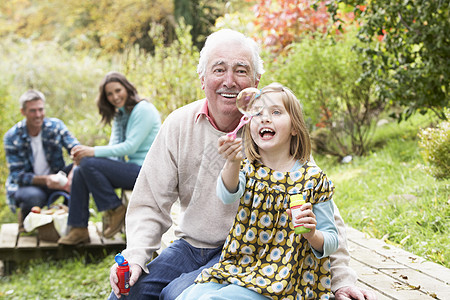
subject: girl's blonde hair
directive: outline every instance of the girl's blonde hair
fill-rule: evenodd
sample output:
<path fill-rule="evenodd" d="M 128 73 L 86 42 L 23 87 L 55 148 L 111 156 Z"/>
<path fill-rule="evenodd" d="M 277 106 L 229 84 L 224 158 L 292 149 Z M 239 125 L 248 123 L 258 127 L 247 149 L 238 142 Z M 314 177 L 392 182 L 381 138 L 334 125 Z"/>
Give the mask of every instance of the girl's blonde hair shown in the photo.
<path fill-rule="evenodd" d="M 296 97 L 291 90 L 278 83 L 275 82 L 261 89 L 261 97 L 270 97 L 269 93 L 281 93 L 282 97 L 283 103 L 291 119 L 293 131 L 297 134 L 291 136 L 290 147 L 290 154 L 296 159 L 304 163 L 310 158 L 311 152 L 311 145 L 309 133 L 306 124 L 304 120 L 302 108 L 300 102 Z M 252 139 L 250 131 L 250 123 L 245 125 L 243 132 L 243 137 L 245 145 L 245 156 L 252 162 L 260 159 L 260 156 L 258 147 Z"/>

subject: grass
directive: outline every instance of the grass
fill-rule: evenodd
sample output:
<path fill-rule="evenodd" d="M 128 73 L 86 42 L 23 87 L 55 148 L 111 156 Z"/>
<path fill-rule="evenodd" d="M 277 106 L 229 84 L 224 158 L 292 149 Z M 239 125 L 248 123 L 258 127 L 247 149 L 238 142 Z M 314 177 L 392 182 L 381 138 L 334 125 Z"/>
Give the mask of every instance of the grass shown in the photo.
<path fill-rule="evenodd" d="M 400 124 L 391 123 L 377 129 L 374 139 L 376 146 L 371 153 L 364 157 L 355 157 L 350 164 L 337 164 L 332 157 L 315 157 L 316 161 L 335 183 L 336 189 L 335 200 L 347 224 L 353 227 L 413 253 L 450 268 L 450 200 L 450 180 L 439 181 L 428 175 L 419 152 L 417 137 L 418 128 L 426 126 L 431 121 L 422 117 L 416 117 Z M 109 281 L 109 270 L 115 259 L 110 255 L 101 260 L 87 264 L 82 257 L 63 261 L 37 261 L 19 267 L 14 274 L 0 279 L 0 298 L 11 299 L 106 299 L 110 292 Z"/>
<path fill-rule="evenodd" d="M 330 178 L 334 181 L 336 188 L 335 200 L 347 224 L 380 239 L 450 268 L 450 229 L 450 180 L 437 180 L 428 174 L 419 151 L 417 137 L 418 127 L 430 121 L 418 117 L 414 119 L 400 124 L 393 123 L 377 130 L 377 138 L 384 136 L 384 146 L 365 157 L 355 157 L 349 165 L 333 164 L 329 158 L 321 157 L 316 158 L 320 166 L 327 171 Z"/>
<path fill-rule="evenodd" d="M 114 261 L 114 255 L 109 255 L 102 260 L 92 263 L 86 263 L 84 259 L 79 257 L 63 261 L 34 261 L 25 266 L 20 266 L 13 275 L 6 277 L 2 277 L 0 281 L 0 299 L 106 299 L 110 293 L 109 276 L 109 269 Z"/>

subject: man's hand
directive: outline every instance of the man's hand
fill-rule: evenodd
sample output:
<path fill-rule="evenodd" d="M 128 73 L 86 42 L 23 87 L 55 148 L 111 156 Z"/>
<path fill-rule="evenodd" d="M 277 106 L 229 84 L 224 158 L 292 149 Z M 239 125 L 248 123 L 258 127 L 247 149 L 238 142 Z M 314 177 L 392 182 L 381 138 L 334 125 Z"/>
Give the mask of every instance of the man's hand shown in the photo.
<path fill-rule="evenodd" d="M 59 190 L 63 188 L 60 184 L 59 175 L 55 174 L 49 174 L 51 175 L 47 175 L 45 181 L 46 182 L 46 186 L 50 189 L 52 189 Z"/>
<path fill-rule="evenodd" d="M 335 299 L 338 300 L 376 300 L 377 298 L 376 294 L 375 293 L 371 291 L 365 290 L 356 286 L 346 286 L 337 290 L 335 294 Z"/>
<path fill-rule="evenodd" d="M 116 263 L 111 267 L 110 272 L 110 284 L 114 293 L 118 299 L 121 297 L 120 291 L 118 285 L 117 267 L 118 267 L 117 263 Z M 142 270 L 140 266 L 136 264 L 131 264 L 129 265 L 130 269 L 130 279 L 129 283 L 131 288 L 135 283 L 136 283 L 142 273 Z"/>

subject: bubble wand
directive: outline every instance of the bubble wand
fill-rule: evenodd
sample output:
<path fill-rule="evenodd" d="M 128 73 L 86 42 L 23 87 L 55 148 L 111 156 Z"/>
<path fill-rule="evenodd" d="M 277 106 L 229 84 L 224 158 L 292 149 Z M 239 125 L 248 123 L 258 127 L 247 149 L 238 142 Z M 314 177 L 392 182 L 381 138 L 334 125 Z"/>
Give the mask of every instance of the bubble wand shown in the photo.
<path fill-rule="evenodd" d="M 238 95 L 236 101 L 236 105 L 239 111 L 243 114 L 237 127 L 231 132 L 226 135 L 236 138 L 238 132 L 245 124 L 249 123 L 251 119 L 262 111 L 263 106 L 259 106 L 255 105 L 255 101 L 261 94 L 260 90 L 251 87 L 242 90 Z"/>

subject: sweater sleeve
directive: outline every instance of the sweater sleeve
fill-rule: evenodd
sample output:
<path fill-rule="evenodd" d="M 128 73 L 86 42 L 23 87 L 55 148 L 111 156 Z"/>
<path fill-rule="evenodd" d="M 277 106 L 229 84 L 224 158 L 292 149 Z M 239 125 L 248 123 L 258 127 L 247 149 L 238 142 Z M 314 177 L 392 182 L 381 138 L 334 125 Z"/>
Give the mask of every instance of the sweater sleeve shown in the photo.
<path fill-rule="evenodd" d="M 349 266 L 350 256 L 348 249 L 346 231 L 344 222 L 342 218 L 336 205 L 333 203 L 334 209 L 334 215 L 335 223 L 337 227 L 338 231 L 338 238 L 339 242 L 338 249 L 334 253 L 330 255 L 331 267 L 331 289 L 334 294 L 339 288 L 346 286 L 354 286 L 357 280 L 357 276 L 353 269 Z"/>
<path fill-rule="evenodd" d="M 139 265 L 145 272 L 149 272 L 146 264 L 156 250 L 160 248 L 162 234 L 167 231 L 172 224 L 170 213 L 170 209 L 178 197 L 178 176 L 177 172 L 178 140 L 179 133 L 176 126 L 171 126 L 173 117 L 169 116 L 161 127 L 160 131 L 147 154 L 135 184 L 127 210 L 126 224 L 127 247 L 122 253 L 128 261 Z"/>
<path fill-rule="evenodd" d="M 133 154 L 138 150 L 140 146 L 152 130 L 153 127 L 159 125 L 159 117 L 156 110 L 153 110 L 151 106 L 139 103 L 134 108 L 127 123 L 127 133 L 126 140 L 119 144 L 103 146 L 95 146 L 94 149 L 96 157 L 120 157 Z"/>

